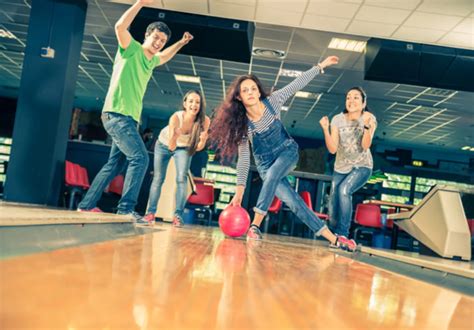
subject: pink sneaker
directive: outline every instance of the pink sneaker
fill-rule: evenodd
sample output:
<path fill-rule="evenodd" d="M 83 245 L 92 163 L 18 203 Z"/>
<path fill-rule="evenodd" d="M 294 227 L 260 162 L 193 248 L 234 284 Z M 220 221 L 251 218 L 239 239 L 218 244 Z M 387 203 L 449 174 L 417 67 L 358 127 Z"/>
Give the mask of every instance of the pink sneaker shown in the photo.
<path fill-rule="evenodd" d="M 172 223 L 173 226 L 178 227 L 182 227 L 184 224 L 183 220 L 178 216 L 174 216 Z"/>
<path fill-rule="evenodd" d="M 88 212 L 99 213 L 103 213 L 103 212 L 100 208 L 96 207 L 95 207 L 91 209 L 86 210 L 88 209 L 82 209 L 78 208 L 77 211 L 80 212 Z"/>
<path fill-rule="evenodd" d="M 335 245 L 339 248 L 346 251 L 353 252 L 355 251 L 357 247 L 357 243 L 353 239 L 349 239 L 344 236 L 337 236 L 337 237 Z"/>
<path fill-rule="evenodd" d="M 150 224 L 154 224 L 155 222 L 155 217 L 154 213 L 149 213 L 144 216 L 144 220 L 148 222 Z"/>
<path fill-rule="evenodd" d="M 259 228 L 255 225 L 251 225 L 247 233 L 247 239 L 256 240 L 262 240 L 263 237 L 261 232 Z"/>

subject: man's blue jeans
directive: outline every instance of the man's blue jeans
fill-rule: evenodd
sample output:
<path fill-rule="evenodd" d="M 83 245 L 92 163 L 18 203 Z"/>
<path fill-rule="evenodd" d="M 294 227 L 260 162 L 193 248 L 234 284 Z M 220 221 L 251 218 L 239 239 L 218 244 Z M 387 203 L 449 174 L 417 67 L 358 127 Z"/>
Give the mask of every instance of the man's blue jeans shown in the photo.
<path fill-rule="evenodd" d="M 101 117 L 105 129 L 111 137 L 113 142 L 107 163 L 101 169 L 94 179 L 91 186 L 78 207 L 81 209 L 89 210 L 95 207 L 104 190 L 114 177 L 121 173 L 127 167 L 122 195 L 117 209 L 121 213 L 128 213 L 134 210 L 142 183 L 148 166 L 149 158 L 148 154 L 137 128 L 137 122 L 130 117 L 111 112 L 103 112 Z"/>

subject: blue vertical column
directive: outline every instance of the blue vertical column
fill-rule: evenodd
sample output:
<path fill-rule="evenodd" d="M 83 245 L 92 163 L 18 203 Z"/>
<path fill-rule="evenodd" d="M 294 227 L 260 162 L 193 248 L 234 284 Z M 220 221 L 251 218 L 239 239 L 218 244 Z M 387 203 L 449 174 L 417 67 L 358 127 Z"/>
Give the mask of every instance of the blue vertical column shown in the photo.
<path fill-rule="evenodd" d="M 7 173 L 4 196 L 5 200 L 10 201 L 49 205 L 57 205 L 64 176 L 64 161 L 67 147 L 68 133 L 71 118 L 77 74 L 87 9 L 87 0 L 33 0 L 30 15 L 28 33 L 13 134 L 13 141 L 9 166 Z"/>

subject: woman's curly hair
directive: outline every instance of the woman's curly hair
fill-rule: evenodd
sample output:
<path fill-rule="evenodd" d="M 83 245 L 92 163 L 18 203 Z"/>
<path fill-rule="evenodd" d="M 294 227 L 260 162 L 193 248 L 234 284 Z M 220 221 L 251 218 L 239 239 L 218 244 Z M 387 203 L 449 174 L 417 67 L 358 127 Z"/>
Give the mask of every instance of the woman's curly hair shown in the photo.
<path fill-rule="evenodd" d="M 247 134 L 247 125 L 248 121 L 245 107 L 239 99 L 241 83 L 246 80 L 253 80 L 256 84 L 260 93 L 260 101 L 269 95 L 264 89 L 262 84 L 256 75 L 251 74 L 237 77 L 229 87 L 227 91 L 225 99 L 216 109 L 213 115 L 213 119 L 211 123 L 209 138 L 211 142 L 211 146 L 216 152 L 220 156 L 221 160 L 231 160 L 237 152 L 238 146 Z"/>

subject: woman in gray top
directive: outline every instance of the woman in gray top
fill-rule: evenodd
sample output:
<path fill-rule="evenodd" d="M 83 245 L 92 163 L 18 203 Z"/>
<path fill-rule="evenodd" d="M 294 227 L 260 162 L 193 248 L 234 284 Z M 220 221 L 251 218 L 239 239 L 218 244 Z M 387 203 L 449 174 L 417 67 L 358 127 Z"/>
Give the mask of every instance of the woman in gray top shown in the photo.
<path fill-rule="evenodd" d="M 360 87 L 354 87 L 347 92 L 345 110 L 332 118 L 330 126 L 328 116 L 321 117 L 320 124 L 324 132 L 326 146 L 331 154 L 336 154 L 336 158 L 331 189 L 331 201 L 329 210 L 330 218 L 330 224 L 336 234 L 348 236 L 352 217 L 352 194 L 362 187 L 372 174 L 373 162 L 370 148 L 377 124 L 375 116 L 368 111 L 366 92 Z"/>

